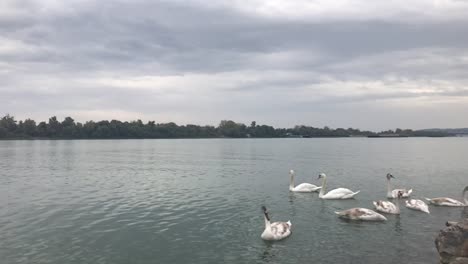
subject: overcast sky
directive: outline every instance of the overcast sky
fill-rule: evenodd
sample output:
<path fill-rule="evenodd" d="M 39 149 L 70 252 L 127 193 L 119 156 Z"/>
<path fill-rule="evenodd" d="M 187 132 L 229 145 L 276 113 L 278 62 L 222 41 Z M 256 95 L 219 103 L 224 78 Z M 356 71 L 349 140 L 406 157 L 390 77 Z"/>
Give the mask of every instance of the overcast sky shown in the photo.
<path fill-rule="evenodd" d="M 9 113 L 19 119 L 30 118 L 41 121 L 55 115 L 60 119 L 70 115 L 78 121 L 111 119 L 168 122 L 217 125 L 221 119 L 229 119 L 248 124 L 252 121 L 277 127 L 291 127 L 298 124 L 378 130 L 398 128 L 468 127 L 468 0 L 415 1 L 321 0 L 316 1 L 266 0 L 218 0 L 155 1 L 135 0 L 122 1 L 2 0 L 0 4 L 0 114 Z"/>

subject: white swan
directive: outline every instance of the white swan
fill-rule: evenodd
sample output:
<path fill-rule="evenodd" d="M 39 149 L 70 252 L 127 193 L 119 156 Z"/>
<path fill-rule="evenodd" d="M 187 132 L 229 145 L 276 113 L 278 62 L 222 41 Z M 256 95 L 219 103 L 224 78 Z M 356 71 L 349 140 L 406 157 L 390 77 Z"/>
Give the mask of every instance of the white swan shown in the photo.
<path fill-rule="evenodd" d="M 354 192 L 346 188 L 340 188 L 334 189 L 325 194 L 327 181 L 326 179 L 326 175 L 324 173 L 320 173 L 318 177 L 318 179 L 322 178 L 322 187 L 319 194 L 319 198 L 324 199 L 350 199 L 360 192 L 361 191 Z"/>
<path fill-rule="evenodd" d="M 270 223 L 270 218 L 268 214 L 268 212 L 265 206 L 261 206 L 264 214 L 265 225 L 265 229 L 260 237 L 264 240 L 279 240 L 283 239 L 287 237 L 291 234 L 291 227 L 292 225 L 290 221 L 286 222 L 278 222 Z"/>
<path fill-rule="evenodd" d="M 391 186 L 390 181 L 391 178 L 396 178 L 391 174 L 389 173 L 386 175 L 387 179 L 387 198 L 397 198 L 398 192 L 401 191 L 402 193 L 402 198 L 406 198 L 410 196 L 413 190 L 412 189 L 406 190 L 408 189 L 397 189 L 391 190 Z"/>
<path fill-rule="evenodd" d="M 443 197 L 435 198 L 429 199 L 431 198 L 424 198 L 431 204 L 441 206 L 450 206 L 455 207 L 468 206 L 468 185 L 464 190 L 462 196 L 464 200 L 464 202 L 461 202 L 457 200 L 451 198 Z"/>
<path fill-rule="evenodd" d="M 407 208 L 424 212 L 428 214 L 430 214 L 429 209 L 427 205 L 424 201 L 417 199 L 411 199 L 405 201 L 406 205 Z"/>
<path fill-rule="evenodd" d="M 353 208 L 347 210 L 336 212 L 335 213 L 341 218 L 352 220 L 375 221 L 386 221 L 387 219 L 386 217 L 372 210 L 364 208 Z"/>
<path fill-rule="evenodd" d="M 290 170 L 290 181 L 289 190 L 293 192 L 315 192 L 321 189 L 322 187 L 314 185 L 315 184 L 306 183 L 302 183 L 294 187 L 294 178 L 295 174 L 294 170 Z"/>
<path fill-rule="evenodd" d="M 400 214 L 399 201 L 398 199 L 395 203 L 395 204 L 389 201 L 386 201 L 381 200 L 377 201 L 373 201 L 374 206 L 377 211 L 390 214 Z M 399 192 L 398 194 L 398 198 L 401 198 L 402 196 L 402 192 Z"/>

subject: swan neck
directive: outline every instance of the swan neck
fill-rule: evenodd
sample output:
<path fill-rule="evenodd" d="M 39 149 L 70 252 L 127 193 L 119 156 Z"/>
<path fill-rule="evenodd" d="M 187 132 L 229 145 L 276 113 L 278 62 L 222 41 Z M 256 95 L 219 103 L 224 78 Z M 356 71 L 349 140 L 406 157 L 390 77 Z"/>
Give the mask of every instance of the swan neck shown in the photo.
<path fill-rule="evenodd" d="M 322 184 L 322 188 L 321 188 L 319 193 L 319 197 L 323 197 L 325 194 L 326 190 L 326 186 L 327 182 L 326 177 L 323 177 Z"/>
<path fill-rule="evenodd" d="M 466 187 L 465 188 L 463 192 L 463 200 L 466 206 L 467 204 L 468 206 L 468 186 Z"/>
<path fill-rule="evenodd" d="M 267 213 L 264 213 L 265 228 L 270 228 L 270 223 Z"/>
<path fill-rule="evenodd" d="M 390 179 L 387 179 L 387 195 L 389 198 L 392 194 Z"/>
<path fill-rule="evenodd" d="M 294 186 L 294 173 L 291 173 L 290 176 L 290 182 L 289 189 L 290 191 L 293 190 Z"/>
<path fill-rule="evenodd" d="M 399 215 L 400 212 L 400 208 L 399 204 L 400 200 L 400 196 L 399 198 L 398 196 L 395 202 L 396 210 Z"/>

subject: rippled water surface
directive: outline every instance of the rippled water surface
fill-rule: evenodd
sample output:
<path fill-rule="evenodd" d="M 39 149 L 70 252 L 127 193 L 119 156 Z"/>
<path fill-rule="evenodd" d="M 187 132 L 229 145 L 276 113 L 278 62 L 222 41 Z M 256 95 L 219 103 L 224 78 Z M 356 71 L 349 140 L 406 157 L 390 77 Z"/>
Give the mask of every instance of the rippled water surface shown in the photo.
<path fill-rule="evenodd" d="M 244 139 L 176 140 L 0 141 L 0 263 L 246 263 L 438 263 L 438 256 L 434 246 L 434 238 L 447 220 L 459 220 L 462 209 L 430 207 L 430 216 L 403 208 L 401 217 L 389 216 L 386 223 L 348 223 L 337 218 L 333 211 L 355 207 L 372 207 L 371 201 L 386 198 L 386 172 L 394 173 L 396 187 L 413 187 L 415 197 L 447 196 L 459 199 L 464 186 L 468 184 L 468 138 L 412 138 L 390 139 L 342 138 L 338 139 Z M 320 184 L 316 177 L 319 172 L 327 172 L 329 188 L 344 187 L 360 191 L 355 200 L 335 201 L 321 201 L 316 194 L 292 194 L 288 192 L 288 170 L 296 169 L 296 183 L 305 182 Z M 294 233 L 287 240 L 268 244 L 260 239 L 264 226 L 260 205 L 268 206 L 274 220 L 292 220 Z"/>

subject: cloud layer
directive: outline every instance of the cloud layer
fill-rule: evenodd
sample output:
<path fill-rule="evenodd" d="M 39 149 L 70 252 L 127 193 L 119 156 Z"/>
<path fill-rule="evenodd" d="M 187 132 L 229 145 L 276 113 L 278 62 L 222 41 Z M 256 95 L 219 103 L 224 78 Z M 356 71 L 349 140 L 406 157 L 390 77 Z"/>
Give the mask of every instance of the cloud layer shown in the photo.
<path fill-rule="evenodd" d="M 464 117 L 468 114 L 468 16 L 468 1 L 370 1 L 215 1 L 124 1 L 44 1 L 23 0 L 0 2 L 0 112 L 13 114 L 19 118 L 45 119 L 52 115 L 60 117 L 72 116 L 81 121 L 104 119 L 174 121 L 178 123 L 215 124 L 224 118 L 249 123 L 253 120 L 282 127 L 304 124 L 316 126 L 353 127 L 376 130 L 400 127 L 416 128 L 468 126 Z"/>

